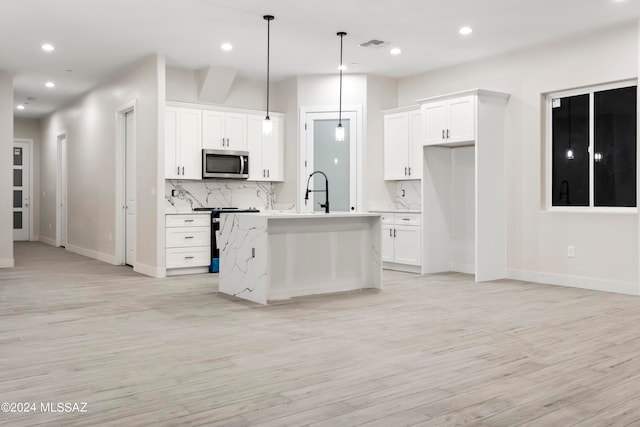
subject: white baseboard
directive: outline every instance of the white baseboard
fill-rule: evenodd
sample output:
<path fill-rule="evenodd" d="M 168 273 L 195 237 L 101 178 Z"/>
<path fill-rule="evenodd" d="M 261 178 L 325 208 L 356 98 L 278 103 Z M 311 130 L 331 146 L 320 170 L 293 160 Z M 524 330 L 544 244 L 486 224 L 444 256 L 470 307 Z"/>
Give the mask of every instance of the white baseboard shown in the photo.
<path fill-rule="evenodd" d="M 40 236 L 39 241 L 40 241 L 51 246 L 57 246 L 56 244 L 56 240 L 54 239 L 43 236 Z"/>
<path fill-rule="evenodd" d="M 411 265 L 388 262 L 384 261 L 386 262 L 383 262 L 383 269 L 387 269 L 390 270 L 407 272 L 412 273 L 416 273 L 421 274 L 421 266 L 417 266 Z"/>
<path fill-rule="evenodd" d="M 178 268 L 166 269 L 166 277 L 173 276 L 183 275 L 198 274 L 209 273 L 209 267 L 191 267 L 189 268 Z"/>
<path fill-rule="evenodd" d="M 166 278 L 166 269 L 162 268 L 151 266 L 140 263 L 136 263 L 134 270 L 135 272 L 156 278 Z"/>
<path fill-rule="evenodd" d="M 465 264 L 451 263 L 450 267 L 450 271 L 459 273 L 475 275 L 475 265 L 467 264 Z"/>
<path fill-rule="evenodd" d="M 508 278 L 522 281 L 561 286 L 625 294 L 634 295 L 640 295 L 640 287 L 638 283 L 612 281 L 574 276 L 560 275 L 537 272 L 518 270 L 508 270 Z"/>
<path fill-rule="evenodd" d="M 0 258 L 0 268 L 11 268 L 15 267 L 15 265 L 14 258 Z"/>
<path fill-rule="evenodd" d="M 72 245 L 67 245 L 66 249 L 71 252 L 91 258 L 114 265 L 116 265 L 116 261 L 115 256 L 87 249 Z"/>

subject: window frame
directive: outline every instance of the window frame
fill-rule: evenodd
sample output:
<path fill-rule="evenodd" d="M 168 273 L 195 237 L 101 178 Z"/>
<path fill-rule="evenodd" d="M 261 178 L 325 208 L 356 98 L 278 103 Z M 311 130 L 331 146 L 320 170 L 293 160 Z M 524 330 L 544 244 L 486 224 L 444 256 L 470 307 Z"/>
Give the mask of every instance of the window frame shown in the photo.
<path fill-rule="evenodd" d="M 640 105 L 640 93 L 637 79 L 629 79 L 620 81 L 548 93 L 545 97 L 546 116 L 545 131 L 545 142 L 546 180 L 545 191 L 546 211 L 554 212 L 574 213 L 578 212 L 589 213 L 610 213 L 633 214 L 638 213 L 638 203 L 640 197 L 636 197 L 636 207 L 613 207 L 595 206 L 595 173 L 593 153 L 595 125 L 594 93 L 609 90 L 635 86 L 638 94 L 638 101 Z M 552 199 L 553 171 L 552 108 L 553 99 L 575 96 L 589 94 L 589 147 L 588 151 L 589 157 L 589 206 L 554 206 Z M 640 171 L 638 157 L 640 152 L 638 130 L 636 128 L 636 184 Z M 637 106 L 637 113 L 640 119 L 640 108 Z M 637 184 L 636 193 L 640 189 L 640 185 Z M 639 119 L 637 127 L 640 127 Z"/>

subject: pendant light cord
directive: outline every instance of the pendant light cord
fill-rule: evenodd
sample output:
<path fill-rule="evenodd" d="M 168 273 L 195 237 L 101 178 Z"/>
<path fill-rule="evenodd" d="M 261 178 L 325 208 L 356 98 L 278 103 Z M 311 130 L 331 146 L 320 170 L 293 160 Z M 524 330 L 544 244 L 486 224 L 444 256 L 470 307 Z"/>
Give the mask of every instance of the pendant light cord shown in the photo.
<path fill-rule="evenodd" d="M 340 87 L 339 94 L 339 126 L 342 126 L 341 119 L 342 93 L 342 84 L 343 62 L 343 37 L 347 34 L 344 32 L 340 32 L 336 34 L 340 36 L 340 55 L 339 78 L 339 83 Z"/>
<path fill-rule="evenodd" d="M 275 17 L 271 15 L 266 15 L 262 17 L 267 21 L 268 26 L 267 43 L 267 75 L 266 108 L 266 119 L 269 120 L 269 104 L 270 82 L 270 23 Z"/>

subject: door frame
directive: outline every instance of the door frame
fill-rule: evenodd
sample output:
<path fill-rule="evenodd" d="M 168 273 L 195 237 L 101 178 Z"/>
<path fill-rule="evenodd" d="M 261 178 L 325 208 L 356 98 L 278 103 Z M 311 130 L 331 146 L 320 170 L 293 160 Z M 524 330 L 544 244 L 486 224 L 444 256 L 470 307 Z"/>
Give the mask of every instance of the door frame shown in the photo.
<path fill-rule="evenodd" d="M 126 265 L 126 211 L 124 207 L 126 204 L 126 182 L 125 178 L 126 170 L 126 139 L 125 137 L 126 115 L 132 111 L 134 115 L 133 132 L 137 134 L 137 98 L 117 107 L 115 113 L 116 139 L 115 148 L 116 152 L 115 195 L 115 265 Z M 133 265 L 134 270 L 137 265 Z M 137 170 L 136 165 L 133 169 Z M 134 145 L 134 152 L 136 148 Z"/>
<path fill-rule="evenodd" d="M 28 222 L 29 226 L 28 241 L 35 241 L 34 224 L 34 183 L 35 185 L 34 176 L 34 143 L 33 139 L 21 138 L 14 138 L 13 142 L 27 143 L 29 147 L 29 189 L 29 215 Z"/>
<path fill-rule="evenodd" d="M 299 142 L 298 175 L 298 196 L 296 199 L 298 204 L 297 211 L 302 212 L 304 204 L 304 191 L 308 177 L 304 162 L 307 157 L 307 145 L 306 115 L 312 113 L 337 113 L 340 111 L 334 106 L 305 106 L 300 108 L 299 115 Z M 363 109 L 362 105 L 342 105 L 342 113 L 355 113 L 356 117 L 355 129 L 356 137 L 356 212 L 363 208 L 363 160 L 364 156 L 363 149 Z"/>
<path fill-rule="evenodd" d="M 68 162 L 68 134 L 66 130 L 62 130 L 57 133 L 56 140 L 57 159 L 56 166 L 56 247 L 60 247 L 62 245 L 61 238 L 61 228 L 62 224 L 60 203 L 61 205 L 62 177 L 62 171 L 61 167 L 62 163 L 62 140 L 65 140 L 65 144 L 67 144 L 65 165 L 66 171 L 65 178 L 66 176 L 67 207 L 66 220 L 67 240 L 65 248 L 68 246 L 68 220 L 69 210 L 68 203 L 69 199 L 68 194 L 68 173 L 69 169 Z"/>

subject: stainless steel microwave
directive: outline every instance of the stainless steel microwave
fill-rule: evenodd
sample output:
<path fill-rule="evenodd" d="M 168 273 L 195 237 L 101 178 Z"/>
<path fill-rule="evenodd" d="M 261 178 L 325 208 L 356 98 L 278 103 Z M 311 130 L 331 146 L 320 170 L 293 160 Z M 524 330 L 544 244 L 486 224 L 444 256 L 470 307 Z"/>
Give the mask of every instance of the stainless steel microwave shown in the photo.
<path fill-rule="evenodd" d="M 245 151 L 234 151 L 224 150 L 202 149 L 202 178 L 248 179 L 249 175 L 249 153 Z"/>

